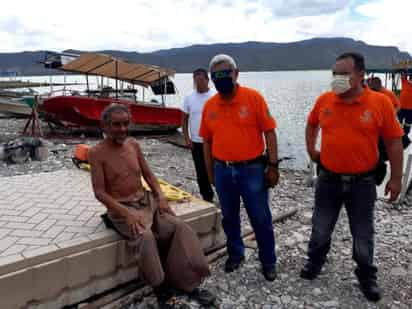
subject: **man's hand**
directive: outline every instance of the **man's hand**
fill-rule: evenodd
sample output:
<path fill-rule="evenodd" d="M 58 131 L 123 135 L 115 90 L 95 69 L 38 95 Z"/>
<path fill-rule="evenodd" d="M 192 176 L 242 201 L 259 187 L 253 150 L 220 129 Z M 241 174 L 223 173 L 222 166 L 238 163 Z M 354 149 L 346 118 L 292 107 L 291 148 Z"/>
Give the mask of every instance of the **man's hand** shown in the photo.
<path fill-rule="evenodd" d="M 209 182 L 211 185 L 215 186 L 214 178 L 214 174 L 213 170 L 207 170 L 207 174 Z"/>
<path fill-rule="evenodd" d="M 269 165 L 266 170 L 265 173 L 265 181 L 268 187 L 272 188 L 276 186 L 278 184 L 279 178 L 279 172 L 277 167 L 273 167 Z"/>
<path fill-rule="evenodd" d="M 309 152 L 309 154 L 310 158 L 313 162 L 318 163 L 320 159 L 320 152 L 316 150 Z"/>
<path fill-rule="evenodd" d="M 402 184 L 401 183 L 401 179 L 400 177 L 396 178 L 392 178 L 392 176 L 389 181 L 387 183 L 385 189 L 385 196 L 390 193 L 389 202 L 395 202 L 398 197 L 400 193 Z"/>
<path fill-rule="evenodd" d="M 186 138 L 185 139 L 185 143 L 187 147 L 187 148 L 192 149 L 193 149 L 193 144 L 192 140 L 188 137 Z"/>
<path fill-rule="evenodd" d="M 126 221 L 129 228 L 129 230 L 130 234 L 135 235 L 141 234 L 144 232 L 145 228 L 144 222 L 143 220 L 143 216 L 133 211 L 129 211 L 126 217 Z"/>
<path fill-rule="evenodd" d="M 159 210 L 161 214 L 167 213 L 168 214 L 173 215 L 171 216 L 176 216 L 176 215 L 172 209 L 170 207 L 165 197 L 163 196 L 158 199 L 159 206 Z"/>

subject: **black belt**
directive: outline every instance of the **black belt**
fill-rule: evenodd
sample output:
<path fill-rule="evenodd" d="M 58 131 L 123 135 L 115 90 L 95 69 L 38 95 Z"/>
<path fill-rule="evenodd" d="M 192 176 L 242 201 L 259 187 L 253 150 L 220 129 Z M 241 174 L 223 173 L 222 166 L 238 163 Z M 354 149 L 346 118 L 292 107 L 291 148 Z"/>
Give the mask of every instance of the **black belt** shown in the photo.
<path fill-rule="evenodd" d="M 223 164 L 227 166 L 244 166 L 249 165 L 255 163 L 265 163 L 266 161 L 266 157 L 262 155 L 253 159 L 240 161 L 227 161 L 221 160 L 214 158 L 215 161 L 219 163 Z"/>
<path fill-rule="evenodd" d="M 375 169 L 372 170 L 364 173 L 354 174 L 347 174 L 335 173 L 324 168 L 325 167 L 320 167 L 319 172 L 319 176 L 323 178 L 325 178 L 329 180 L 339 181 L 349 183 L 356 182 L 363 179 L 370 177 L 375 177 L 376 173 Z"/>

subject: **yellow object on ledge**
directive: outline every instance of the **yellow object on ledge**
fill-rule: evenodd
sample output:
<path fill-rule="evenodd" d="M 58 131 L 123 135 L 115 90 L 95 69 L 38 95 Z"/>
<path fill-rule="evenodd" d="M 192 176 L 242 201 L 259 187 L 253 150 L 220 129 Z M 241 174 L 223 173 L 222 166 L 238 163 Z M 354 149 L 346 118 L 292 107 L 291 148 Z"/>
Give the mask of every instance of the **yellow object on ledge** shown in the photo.
<path fill-rule="evenodd" d="M 165 195 L 168 201 L 181 202 L 189 201 L 194 199 L 195 197 L 189 193 L 182 190 L 170 184 L 163 180 L 159 179 L 158 180 L 158 181 L 162 191 Z M 83 170 L 90 171 L 91 169 L 91 165 L 87 163 L 79 163 L 78 167 Z M 143 177 L 141 178 L 143 187 L 148 191 L 152 191 L 148 185 L 144 179 Z"/>

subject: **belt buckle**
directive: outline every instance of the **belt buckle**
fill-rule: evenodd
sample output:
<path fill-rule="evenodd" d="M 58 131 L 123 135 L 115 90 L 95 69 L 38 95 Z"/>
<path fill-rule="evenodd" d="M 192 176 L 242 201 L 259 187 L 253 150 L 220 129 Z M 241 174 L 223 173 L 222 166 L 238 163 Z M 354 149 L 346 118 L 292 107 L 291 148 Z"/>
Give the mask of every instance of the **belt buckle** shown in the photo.
<path fill-rule="evenodd" d="M 228 167 L 229 166 L 233 166 L 234 161 L 224 161 L 226 166 Z"/>

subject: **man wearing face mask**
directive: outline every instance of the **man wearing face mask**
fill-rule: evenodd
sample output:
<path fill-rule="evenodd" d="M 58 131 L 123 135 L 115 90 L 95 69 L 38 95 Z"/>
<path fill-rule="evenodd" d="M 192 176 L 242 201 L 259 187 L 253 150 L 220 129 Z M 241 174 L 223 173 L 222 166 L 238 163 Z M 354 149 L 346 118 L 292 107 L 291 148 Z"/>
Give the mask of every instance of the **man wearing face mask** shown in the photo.
<path fill-rule="evenodd" d="M 331 245 L 331 236 L 343 204 L 348 216 L 353 242 L 353 257 L 357 265 L 355 272 L 360 284 L 360 288 L 368 300 L 377 301 L 382 297 L 377 284 L 377 269 L 373 262 L 374 256 L 374 206 L 376 198 L 375 169 L 378 162 L 378 136 L 383 137 L 391 167 L 391 174 L 385 189 L 386 194 L 390 193 L 389 202 L 395 201 L 400 193 L 401 185 L 403 153 L 401 139 L 403 132 L 396 118 L 392 104 L 387 97 L 362 86 L 365 68 L 363 55 L 355 53 L 345 53 L 337 58 L 333 71 L 332 91 L 321 94 L 309 115 L 306 130 L 306 145 L 310 158 L 321 166 L 315 193 L 315 205 L 312 220 L 312 232 L 308 249 L 308 260 L 300 275 L 304 279 L 313 280 L 319 275 Z M 319 129 L 322 133 L 320 151 L 316 150 L 316 145 Z"/>
<path fill-rule="evenodd" d="M 245 249 L 241 238 L 240 209 L 240 199 L 242 199 L 254 231 L 259 249 L 259 258 L 261 262 L 263 275 L 267 280 L 272 281 L 276 279 L 276 265 L 275 244 L 271 212 L 268 201 L 268 188 L 276 186 L 279 176 L 278 169 L 277 146 L 275 130 L 276 124 L 263 97 L 255 90 L 239 85 L 237 81 L 239 72 L 235 62 L 231 56 L 221 54 L 214 57 L 211 61 L 209 66 L 212 79 L 218 93 L 207 101 L 203 110 L 200 134 L 204 140 L 204 154 L 209 180 L 215 184 L 222 210 L 222 223 L 227 239 L 228 258 L 225 264 L 225 272 L 231 272 L 239 268 L 244 260 Z M 263 156 L 266 146 L 267 160 Z"/>
<path fill-rule="evenodd" d="M 214 194 L 212 187 L 208 179 L 207 173 L 204 161 L 203 150 L 203 141 L 199 134 L 200 122 L 204 104 L 209 98 L 215 94 L 215 91 L 209 88 L 209 81 L 208 72 L 202 68 L 198 68 L 193 73 L 193 78 L 195 89 L 191 94 L 185 97 L 183 105 L 183 132 L 186 144 L 191 150 L 196 172 L 198 185 L 202 198 L 207 201 L 212 202 Z"/>
<path fill-rule="evenodd" d="M 141 277 L 153 288 L 159 303 L 159 308 L 176 308 L 175 289 L 181 290 L 205 306 L 209 306 L 214 302 L 215 296 L 206 290 L 198 288 L 203 279 L 210 274 L 209 267 L 196 234 L 187 224 L 177 218 L 169 206 L 156 178 L 150 169 L 148 164 L 138 143 L 135 139 L 128 137 L 128 128 L 130 121 L 130 113 L 126 106 L 118 104 L 111 104 L 102 113 L 102 124 L 106 136 L 104 140 L 92 148 L 89 152 L 93 190 L 97 199 L 107 208 L 108 216 L 118 232 L 128 240 L 128 246 L 136 260 Z M 142 183 L 142 176 L 151 188 L 151 192 L 144 190 Z"/>

